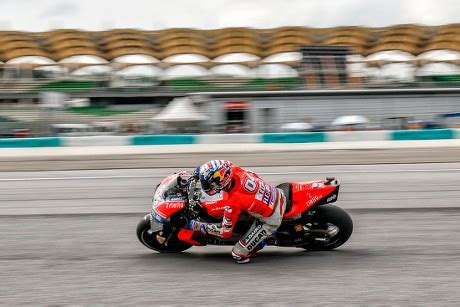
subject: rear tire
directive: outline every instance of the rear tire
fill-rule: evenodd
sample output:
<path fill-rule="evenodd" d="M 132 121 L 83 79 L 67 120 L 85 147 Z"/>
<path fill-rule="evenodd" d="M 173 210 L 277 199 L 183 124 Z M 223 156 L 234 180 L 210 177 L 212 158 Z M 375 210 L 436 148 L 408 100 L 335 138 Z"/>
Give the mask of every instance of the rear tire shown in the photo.
<path fill-rule="evenodd" d="M 147 214 L 139 223 L 136 230 L 137 236 L 140 242 L 148 248 L 162 253 L 178 253 L 184 251 L 192 246 L 179 240 L 173 233 L 169 232 L 160 231 L 156 232 L 150 232 L 151 227 L 150 220 L 150 214 Z"/>
<path fill-rule="evenodd" d="M 347 212 L 339 207 L 328 204 L 315 208 L 315 213 L 309 222 L 319 229 L 325 228 L 332 225 L 339 228 L 339 232 L 327 242 L 315 241 L 309 243 L 301 247 L 308 250 L 319 251 L 332 250 L 344 244 L 350 237 L 353 231 L 353 223 L 351 218 Z"/>

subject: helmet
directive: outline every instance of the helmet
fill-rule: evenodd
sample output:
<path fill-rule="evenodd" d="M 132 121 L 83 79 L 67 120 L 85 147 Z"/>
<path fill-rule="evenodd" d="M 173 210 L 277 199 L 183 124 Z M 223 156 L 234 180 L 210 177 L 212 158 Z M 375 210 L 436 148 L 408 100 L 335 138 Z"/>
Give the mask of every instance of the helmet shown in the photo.
<path fill-rule="evenodd" d="M 231 181 L 232 177 L 232 173 L 231 168 L 232 164 L 230 161 L 222 160 L 212 160 L 202 165 L 199 169 L 199 179 L 201 183 L 203 191 L 210 195 L 213 195 L 219 192 L 228 185 Z"/>

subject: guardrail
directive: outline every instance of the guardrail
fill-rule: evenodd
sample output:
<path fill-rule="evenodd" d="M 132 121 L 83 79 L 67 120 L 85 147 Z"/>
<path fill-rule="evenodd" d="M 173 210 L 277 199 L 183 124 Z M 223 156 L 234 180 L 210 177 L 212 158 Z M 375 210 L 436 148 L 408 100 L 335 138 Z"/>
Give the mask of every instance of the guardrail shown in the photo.
<path fill-rule="evenodd" d="M 100 86 L 88 88 L 76 89 L 72 87 L 55 89 L 51 88 L 46 89 L 49 90 L 65 92 L 70 98 L 103 98 L 158 97 L 181 97 L 189 95 L 204 95 L 208 97 L 228 98 L 243 97 L 280 97 L 315 96 L 356 95 L 427 94 L 455 94 L 460 92 L 460 87 L 458 82 L 456 83 L 435 84 L 431 83 L 415 83 L 410 86 L 406 85 L 372 84 L 372 86 L 333 88 L 309 88 L 302 86 L 291 88 L 282 88 L 274 89 L 267 87 L 230 88 L 226 87 L 207 88 L 193 87 L 182 87 L 178 89 L 170 86 L 126 87 L 119 88 L 115 87 Z M 0 85 L 0 99 L 14 100 L 27 99 L 40 99 L 40 94 L 43 90 L 39 88 L 34 89 L 34 85 L 29 83 L 17 85 Z"/>
<path fill-rule="evenodd" d="M 44 147 L 57 147 L 62 146 L 62 138 L 56 137 L 52 137 L 48 138 L 16 138 L 0 139 L 0 148 L 23 148 Z"/>
<path fill-rule="evenodd" d="M 240 134 L 203 134 L 195 135 L 191 134 L 177 135 L 146 135 L 124 136 L 94 136 L 72 137 L 28 138 L 18 138 L 0 139 L 0 148 L 15 148 L 77 146 L 129 146 L 152 145 L 207 144 L 236 144 L 259 143 L 302 143 L 335 142 L 377 141 L 426 140 L 460 139 L 460 129 L 431 129 L 427 130 L 409 130 L 387 131 L 348 131 L 326 132 L 284 133 Z"/>

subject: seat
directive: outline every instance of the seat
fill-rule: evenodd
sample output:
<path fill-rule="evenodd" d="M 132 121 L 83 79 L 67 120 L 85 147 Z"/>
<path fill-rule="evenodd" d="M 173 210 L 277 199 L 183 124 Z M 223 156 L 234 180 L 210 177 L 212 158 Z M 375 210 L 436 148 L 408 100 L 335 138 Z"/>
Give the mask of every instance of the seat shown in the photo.
<path fill-rule="evenodd" d="M 292 184 L 290 183 L 281 183 L 283 184 L 279 184 L 276 188 L 278 188 L 282 190 L 283 191 L 286 198 L 286 205 L 285 214 L 289 213 L 292 209 Z"/>

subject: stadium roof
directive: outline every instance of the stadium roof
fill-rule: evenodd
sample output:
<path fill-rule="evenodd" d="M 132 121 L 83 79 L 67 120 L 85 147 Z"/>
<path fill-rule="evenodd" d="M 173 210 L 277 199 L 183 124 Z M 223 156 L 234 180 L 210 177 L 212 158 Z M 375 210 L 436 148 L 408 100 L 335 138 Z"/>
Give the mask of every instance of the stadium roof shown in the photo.
<path fill-rule="evenodd" d="M 227 28 L 212 30 L 201 30 L 186 28 L 179 28 L 154 31 L 130 29 L 116 29 L 108 31 L 87 31 L 66 29 L 44 32 L 0 31 L 0 61 L 7 62 L 19 58 L 35 56 L 46 58 L 57 62 L 79 56 L 91 56 L 95 59 L 110 61 L 130 55 L 142 55 L 161 60 L 183 54 L 194 54 L 211 60 L 230 54 L 249 54 L 262 59 L 277 54 L 297 51 L 300 46 L 317 45 L 332 45 L 349 46 L 354 53 L 366 56 L 383 51 L 396 50 L 416 55 L 433 50 L 447 50 L 460 51 L 460 24 L 452 24 L 440 26 L 428 26 L 409 24 L 380 28 L 352 27 L 320 28 L 294 27 L 284 27 L 271 29 Z"/>

